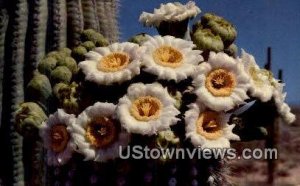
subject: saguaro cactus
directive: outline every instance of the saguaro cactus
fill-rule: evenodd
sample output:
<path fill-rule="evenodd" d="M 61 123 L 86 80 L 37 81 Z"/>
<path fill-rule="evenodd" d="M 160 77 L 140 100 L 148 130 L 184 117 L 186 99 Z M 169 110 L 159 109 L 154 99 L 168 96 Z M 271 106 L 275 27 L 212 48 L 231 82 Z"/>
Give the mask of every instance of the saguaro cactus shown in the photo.
<path fill-rule="evenodd" d="M 23 76 L 25 40 L 27 25 L 27 21 L 28 5 L 26 0 L 14 0 L 8 2 L 8 7 L 9 19 L 7 33 L 5 40 L 5 53 L 4 76 L 3 88 L 5 87 L 3 94 L 3 105 L 5 105 L 2 114 L 1 138 L 5 138 L 1 142 L 6 144 L 1 145 L 3 148 L 3 153 L 1 153 L 1 167 L 5 167 L 5 172 L 3 172 L 3 181 L 5 185 L 24 185 L 24 174 L 22 158 L 22 137 L 14 130 L 15 112 L 19 104 L 24 101 L 24 81 Z"/>
<path fill-rule="evenodd" d="M 101 1 L 96 1 L 98 18 L 99 18 L 100 29 L 100 33 L 101 33 L 112 42 L 113 42 L 117 41 L 119 36 L 118 29 L 117 20 L 118 8 L 119 4 L 118 0 L 105 0 Z"/>
<path fill-rule="evenodd" d="M 20 103 L 24 102 L 24 87 L 30 80 L 37 65 L 48 52 L 68 46 L 70 49 L 79 44 L 80 40 L 80 35 L 83 29 L 93 28 L 98 31 L 102 27 L 102 32 L 109 33 L 108 37 L 111 41 L 115 41 L 117 37 L 116 14 L 116 10 L 117 6 L 112 6 L 117 3 L 113 0 L 108 4 L 103 0 L 83 0 L 36 0 L 30 1 L 24 0 L 0 1 L 0 106 L 1 119 L 0 130 L 1 146 L 3 149 L 1 156 L 0 176 L 1 184 L 8 185 L 25 185 L 39 185 L 44 184 L 43 179 L 43 166 L 39 166 L 44 164 L 43 155 L 43 151 L 39 140 L 24 140 L 14 130 L 15 112 Z M 106 9 L 97 10 L 96 4 L 106 4 Z M 100 21 L 99 15 L 105 15 L 104 20 Z M 110 23 L 104 26 L 98 24 L 106 24 L 106 22 Z M 25 171 L 23 167 L 23 161 L 28 163 L 24 163 Z M 23 155 L 23 149 L 27 150 Z"/>
<path fill-rule="evenodd" d="M 45 53 L 46 41 L 47 19 L 48 15 L 47 0 L 31 0 L 33 1 L 28 1 L 29 4 L 28 27 L 26 38 L 26 46 L 32 46 L 30 47 L 26 47 L 25 66 L 25 71 L 28 72 L 33 72 L 35 68 L 36 70 L 37 63 L 41 60 Z M 27 76 L 25 73 L 25 84 L 27 84 L 30 78 L 32 78 L 33 73 L 27 73 Z"/>
<path fill-rule="evenodd" d="M 48 17 L 49 15 L 47 38 L 47 52 L 50 51 L 58 49 L 66 46 L 67 38 L 67 17 L 66 10 L 67 12 L 66 5 L 66 1 L 58 0 L 49 0 L 48 3 L 48 11 L 49 9 Z"/>

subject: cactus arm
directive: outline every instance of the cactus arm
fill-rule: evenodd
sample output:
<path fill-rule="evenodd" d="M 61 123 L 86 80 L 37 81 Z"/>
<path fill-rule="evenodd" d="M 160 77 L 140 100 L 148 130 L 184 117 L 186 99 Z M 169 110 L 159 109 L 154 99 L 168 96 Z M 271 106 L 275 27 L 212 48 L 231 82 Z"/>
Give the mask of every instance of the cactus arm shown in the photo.
<path fill-rule="evenodd" d="M 24 172 L 22 158 L 22 138 L 15 130 L 13 124 L 15 120 L 15 112 L 19 104 L 24 101 L 24 82 L 23 73 L 24 59 L 25 39 L 27 27 L 28 11 L 27 0 L 13 0 L 8 2 L 9 6 L 9 10 L 8 11 L 10 16 L 5 41 L 5 57 L 4 74 L 3 85 L 5 88 L 3 94 L 3 105 L 7 106 L 3 108 L 2 117 L 1 139 L 1 142 L 6 144 L 1 145 L 2 149 L 1 158 L 1 167 L 5 167 L 5 170 L 3 178 L 4 185 L 24 185 Z"/>
<path fill-rule="evenodd" d="M 4 52 L 5 36 L 5 32 L 7 28 L 8 18 L 7 11 L 4 9 L 0 9 L 0 129 L 1 127 L 1 122 L 2 104 L 2 100 L 3 88 L 2 84 L 3 80 L 4 60 Z"/>
<path fill-rule="evenodd" d="M 37 63 L 41 60 L 45 53 L 46 44 L 45 43 L 46 40 L 47 22 L 48 15 L 47 0 L 30 0 L 32 1 L 28 1 L 29 8 L 28 27 L 26 38 L 26 46 L 30 46 L 31 47 L 26 47 L 25 64 L 24 71 L 27 72 L 23 75 L 25 75 L 25 85 L 27 84 L 32 77 L 33 76 L 33 72 L 36 68 L 37 67 Z"/>
<path fill-rule="evenodd" d="M 82 5 L 82 9 L 84 21 L 84 29 L 93 29 L 97 31 L 99 30 L 99 23 L 96 11 L 97 11 L 95 7 L 96 4 L 95 0 L 81 0 Z"/>
<path fill-rule="evenodd" d="M 99 17 L 100 33 L 106 37 L 110 42 L 114 42 L 117 41 L 119 36 L 117 22 L 117 15 L 116 17 L 118 6 L 118 1 L 114 0 L 105 1 L 103 0 L 99 0 L 97 1 L 96 2 L 97 9 L 98 19 Z"/>
<path fill-rule="evenodd" d="M 49 6 L 48 4 L 49 10 L 49 19 L 48 23 L 47 40 L 47 52 L 59 49 L 60 48 L 66 47 L 67 39 L 67 14 L 66 1 L 64 0 L 49 0 Z"/>
<path fill-rule="evenodd" d="M 79 45 L 80 41 L 80 35 L 83 29 L 83 18 L 82 13 L 81 0 L 67 0 L 67 31 L 68 35 L 67 42 L 68 47 L 72 48 L 75 46 Z"/>

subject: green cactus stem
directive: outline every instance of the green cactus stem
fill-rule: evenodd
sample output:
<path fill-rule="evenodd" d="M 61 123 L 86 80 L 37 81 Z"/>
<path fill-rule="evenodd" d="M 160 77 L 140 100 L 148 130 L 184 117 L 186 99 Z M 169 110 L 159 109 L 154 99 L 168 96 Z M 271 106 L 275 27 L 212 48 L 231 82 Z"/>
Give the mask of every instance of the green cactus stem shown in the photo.
<path fill-rule="evenodd" d="M 81 0 L 67 0 L 67 42 L 67 46 L 71 48 L 80 44 L 80 33 L 82 32 L 83 28 L 83 20 L 81 4 Z"/>
<path fill-rule="evenodd" d="M 43 57 L 45 53 L 46 49 L 46 33 L 47 29 L 48 9 L 48 5 L 47 0 L 30 0 L 32 1 L 28 1 L 29 10 L 28 23 L 28 28 L 26 38 L 26 46 L 30 46 L 31 47 L 26 47 L 25 58 L 25 62 L 24 71 L 26 71 L 25 76 L 25 83 L 26 85 L 33 76 L 33 73 L 36 68 L 38 63 Z"/>
<path fill-rule="evenodd" d="M 8 13 L 10 15 L 5 41 L 5 61 L 4 70 L 3 87 L 5 87 L 3 94 L 3 100 L 2 104 L 5 105 L 2 112 L 1 141 L 2 152 L 0 156 L 1 168 L 5 167 L 3 174 L 3 185 L 24 185 L 24 169 L 22 159 L 23 155 L 22 148 L 22 137 L 16 132 L 13 124 L 15 120 L 15 112 L 18 107 L 18 105 L 24 101 L 24 83 L 23 74 L 24 60 L 25 40 L 28 18 L 28 7 L 27 0 L 13 0 L 7 2 L 8 8 L 9 6 Z"/>
<path fill-rule="evenodd" d="M 67 41 L 67 12 L 66 1 L 64 0 L 49 0 L 49 19 L 48 23 L 47 42 L 47 52 L 59 49 L 59 48 L 66 47 Z"/>
<path fill-rule="evenodd" d="M 117 16 L 118 12 L 117 12 L 119 4 L 120 3 L 116 0 L 97 0 L 96 3 L 98 17 L 99 21 L 100 29 L 100 33 L 104 35 L 105 38 L 109 38 L 107 39 L 111 42 L 115 42 L 118 41 L 119 37 L 118 27 L 117 22 Z"/>
<path fill-rule="evenodd" d="M 8 17 L 7 12 L 5 9 L 0 9 L 0 103 L 2 103 L 3 88 L 2 84 L 3 80 L 4 60 L 4 54 L 5 36 L 5 32 L 7 28 L 8 21 Z M 2 104 L 0 104 L 0 129 L 1 127 Z"/>
<path fill-rule="evenodd" d="M 96 4 L 96 0 L 81 0 L 82 9 L 84 22 L 84 29 L 93 29 L 97 31 L 99 31 L 99 21 L 97 15 Z"/>

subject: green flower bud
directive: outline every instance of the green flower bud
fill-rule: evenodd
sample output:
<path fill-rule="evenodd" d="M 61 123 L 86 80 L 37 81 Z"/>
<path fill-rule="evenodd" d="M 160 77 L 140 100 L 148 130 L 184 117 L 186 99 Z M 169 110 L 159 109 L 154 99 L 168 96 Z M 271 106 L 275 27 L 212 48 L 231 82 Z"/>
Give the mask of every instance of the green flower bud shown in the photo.
<path fill-rule="evenodd" d="M 156 141 L 158 146 L 163 148 L 167 148 L 170 144 L 176 145 L 178 144 L 180 140 L 179 139 L 174 133 L 172 130 L 164 130 L 166 131 L 162 131 L 158 133 L 158 136 Z"/>
<path fill-rule="evenodd" d="M 42 122 L 46 120 L 48 118 L 47 117 L 42 108 L 37 104 L 33 102 L 25 102 L 20 105 L 16 112 L 15 123 L 15 127 L 18 133 L 27 138 L 35 138 L 39 136 L 38 131 L 39 133 L 39 127 L 41 126 Z"/>
<path fill-rule="evenodd" d="M 75 59 L 76 59 L 77 62 L 82 61 L 85 59 L 85 54 L 88 52 L 86 48 L 82 46 L 77 46 L 79 47 L 75 47 L 72 51 L 72 52 L 71 56 Z"/>
<path fill-rule="evenodd" d="M 82 43 L 81 46 L 85 47 L 87 51 L 93 50 L 96 46 L 95 45 L 92 41 L 86 41 Z"/>
<path fill-rule="evenodd" d="M 86 41 L 91 41 L 98 47 L 106 46 L 110 43 L 104 38 L 104 36 L 92 29 L 86 29 L 88 30 L 84 30 L 81 35 L 81 39 L 83 42 Z"/>
<path fill-rule="evenodd" d="M 192 33 L 196 32 L 198 29 L 203 29 L 203 24 L 202 26 L 201 21 L 198 21 L 194 23 L 192 27 Z"/>
<path fill-rule="evenodd" d="M 236 45 L 235 44 L 231 44 L 230 46 L 224 49 L 224 52 L 230 56 L 237 58 L 235 57 L 237 57 L 238 49 Z"/>
<path fill-rule="evenodd" d="M 38 102 L 42 104 L 46 104 L 48 100 L 52 94 L 52 90 L 51 85 L 49 80 L 46 76 L 42 74 L 36 73 L 27 86 L 26 89 L 27 96 L 29 100 L 33 100 Z"/>
<path fill-rule="evenodd" d="M 71 97 L 70 99 L 64 99 L 62 104 L 62 108 L 64 109 L 66 113 L 71 114 L 78 114 L 79 112 L 79 107 L 78 100 L 75 98 Z"/>
<path fill-rule="evenodd" d="M 50 78 L 52 83 L 54 84 L 59 82 L 63 82 L 68 83 L 71 81 L 72 77 L 72 72 L 69 70 L 70 69 L 64 66 L 59 66 L 55 68 L 51 73 L 51 78 Z"/>
<path fill-rule="evenodd" d="M 217 20 L 221 19 L 221 17 L 216 15 L 213 13 L 208 13 L 204 14 L 201 18 L 201 21 L 203 25 L 206 25 L 209 21 L 213 20 Z"/>
<path fill-rule="evenodd" d="M 78 97 L 78 84 L 74 82 L 69 85 L 68 85 L 64 83 L 59 83 L 55 85 L 53 90 L 54 92 L 54 94 L 57 98 L 59 102 L 60 107 L 62 107 L 67 113 L 72 114 L 78 114 L 79 110 Z"/>
<path fill-rule="evenodd" d="M 220 36 L 214 34 L 208 29 L 199 29 L 194 33 L 192 35 L 192 40 L 197 47 L 197 49 L 201 50 L 205 52 L 212 51 L 218 52 L 223 51 L 224 47 L 223 43 L 220 37 Z"/>
<path fill-rule="evenodd" d="M 63 54 L 65 56 L 71 56 L 71 54 L 72 50 L 68 48 L 64 47 L 66 48 L 61 48 L 59 49 L 59 53 Z"/>
<path fill-rule="evenodd" d="M 213 14 L 209 14 L 206 16 L 204 15 L 202 20 L 204 27 L 210 29 L 214 34 L 219 35 L 222 39 L 224 43 L 225 46 L 228 46 L 233 43 L 237 35 L 237 32 L 234 26 L 229 22 L 223 18 L 219 16 Z"/>
<path fill-rule="evenodd" d="M 42 61 L 38 64 L 38 68 L 39 72 L 48 76 L 49 77 L 50 77 L 51 71 L 56 67 L 57 61 L 55 58 L 52 57 L 49 57 L 42 59 Z"/>
<path fill-rule="evenodd" d="M 139 33 L 141 34 L 138 34 L 129 39 L 128 41 L 134 43 L 141 45 L 148 40 L 149 40 L 150 36 L 149 35 L 144 33 Z"/>
<path fill-rule="evenodd" d="M 60 99 L 64 99 L 66 97 L 71 94 L 71 90 L 67 84 L 63 83 L 60 83 L 56 84 L 53 88 L 53 93 L 56 98 L 60 100 Z"/>
<path fill-rule="evenodd" d="M 74 74 L 76 74 L 78 71 L 78 69 L 76 61 L 71 57 L 65 57 L 63 60 L 59 61 L 58 61 L 57 65 L 60 66 L 65 66 Z"/>
<path fill-rule="evenodd" d="M 66 57 L 65 54 L 66 53 L 55 51 L 53 51 L 49 53 L 48 52 L 47 57 L 52 57 L 56 59 L 57 61 L 61 61 L 62 60 Z"/>

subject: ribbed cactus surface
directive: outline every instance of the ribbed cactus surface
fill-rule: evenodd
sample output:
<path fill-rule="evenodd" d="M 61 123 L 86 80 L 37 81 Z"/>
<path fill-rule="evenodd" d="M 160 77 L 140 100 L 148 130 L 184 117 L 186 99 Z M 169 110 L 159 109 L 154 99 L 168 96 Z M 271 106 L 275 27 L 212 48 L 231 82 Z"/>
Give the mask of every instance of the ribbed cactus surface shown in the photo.
<path fill-rule="evenodd" d="M 48 0 L 48 20 L 47 43 L 47 52 L 58 49 L 59 48 L 65 47 L 67 42 L 67 12 L 66 1 L 62 0 Z"/>
<path fill-rule="evenodd" d="M 5 59 L 4 70 L 3 87 L 5 87 L 3 93 L 3 105 L 1 133 L 1 143 L 6 143 L 0 146 L 2 147 L 1 160 L 1 168 L 5 167 L 3 174 L 3 181 L 5 185 L 24 185 L 24 173 L 22 157 L 23 158 L 22 144 L 23 138 L 14 130 L 15 112 L 19 104 L 24 101 L 24 67 L 25 45 L 25 40 L 27 28 L 28 12 L 28 5 L 26 0 L 15 0 L 7 2 L 10 8 L 8 8 L 9 18 L 5 41 Z"/>
<path fill-rule="evenodd" d="M 108 37 L 112 41 L 116 41 L 116 35 L 111 33 L 118 33 L 116 25 L 118 21 L 110 19 L 116 19 L 116 9 L 111 11 L 112 4 L 116 4 L 114 0 L 108 4 L 102 0 L 34 0 L 30 1 L 24 0 L 12 0 L 0 2 L 0 119 L 0 142 L 2 148 L 0 158 L 0 183 L 6 185 L 40 185 L 49 184 L 44 181 L 45 176 L 51 176 L 45 179 L 53 179 L 51 169 L 43 171 L 45 163 L 43 149 L 39 139 L 24 139 L 14 130 L 15 112 L 20 103 L 26 101 L 27 93 L 24 89 L 26 84 L 30 81 L 33 76 L 38 63 L 43 59 L 46 53 L 60 48 L 67 47 L 72 48 L 80 44 L 80 35 L 83 29 L 91 28 L 99 31 L 102 26 L 102 32 L 109 33 Z M 97 3 L 103 3 L 109 8 L 98 10 Z M 100 21 L 99 14 L 106 16 Z M 108 22 L 108 25 L 99 25 Z M 64 171 L 71 172 L 67 170 L 62 170 L 62 176 Z"/>

